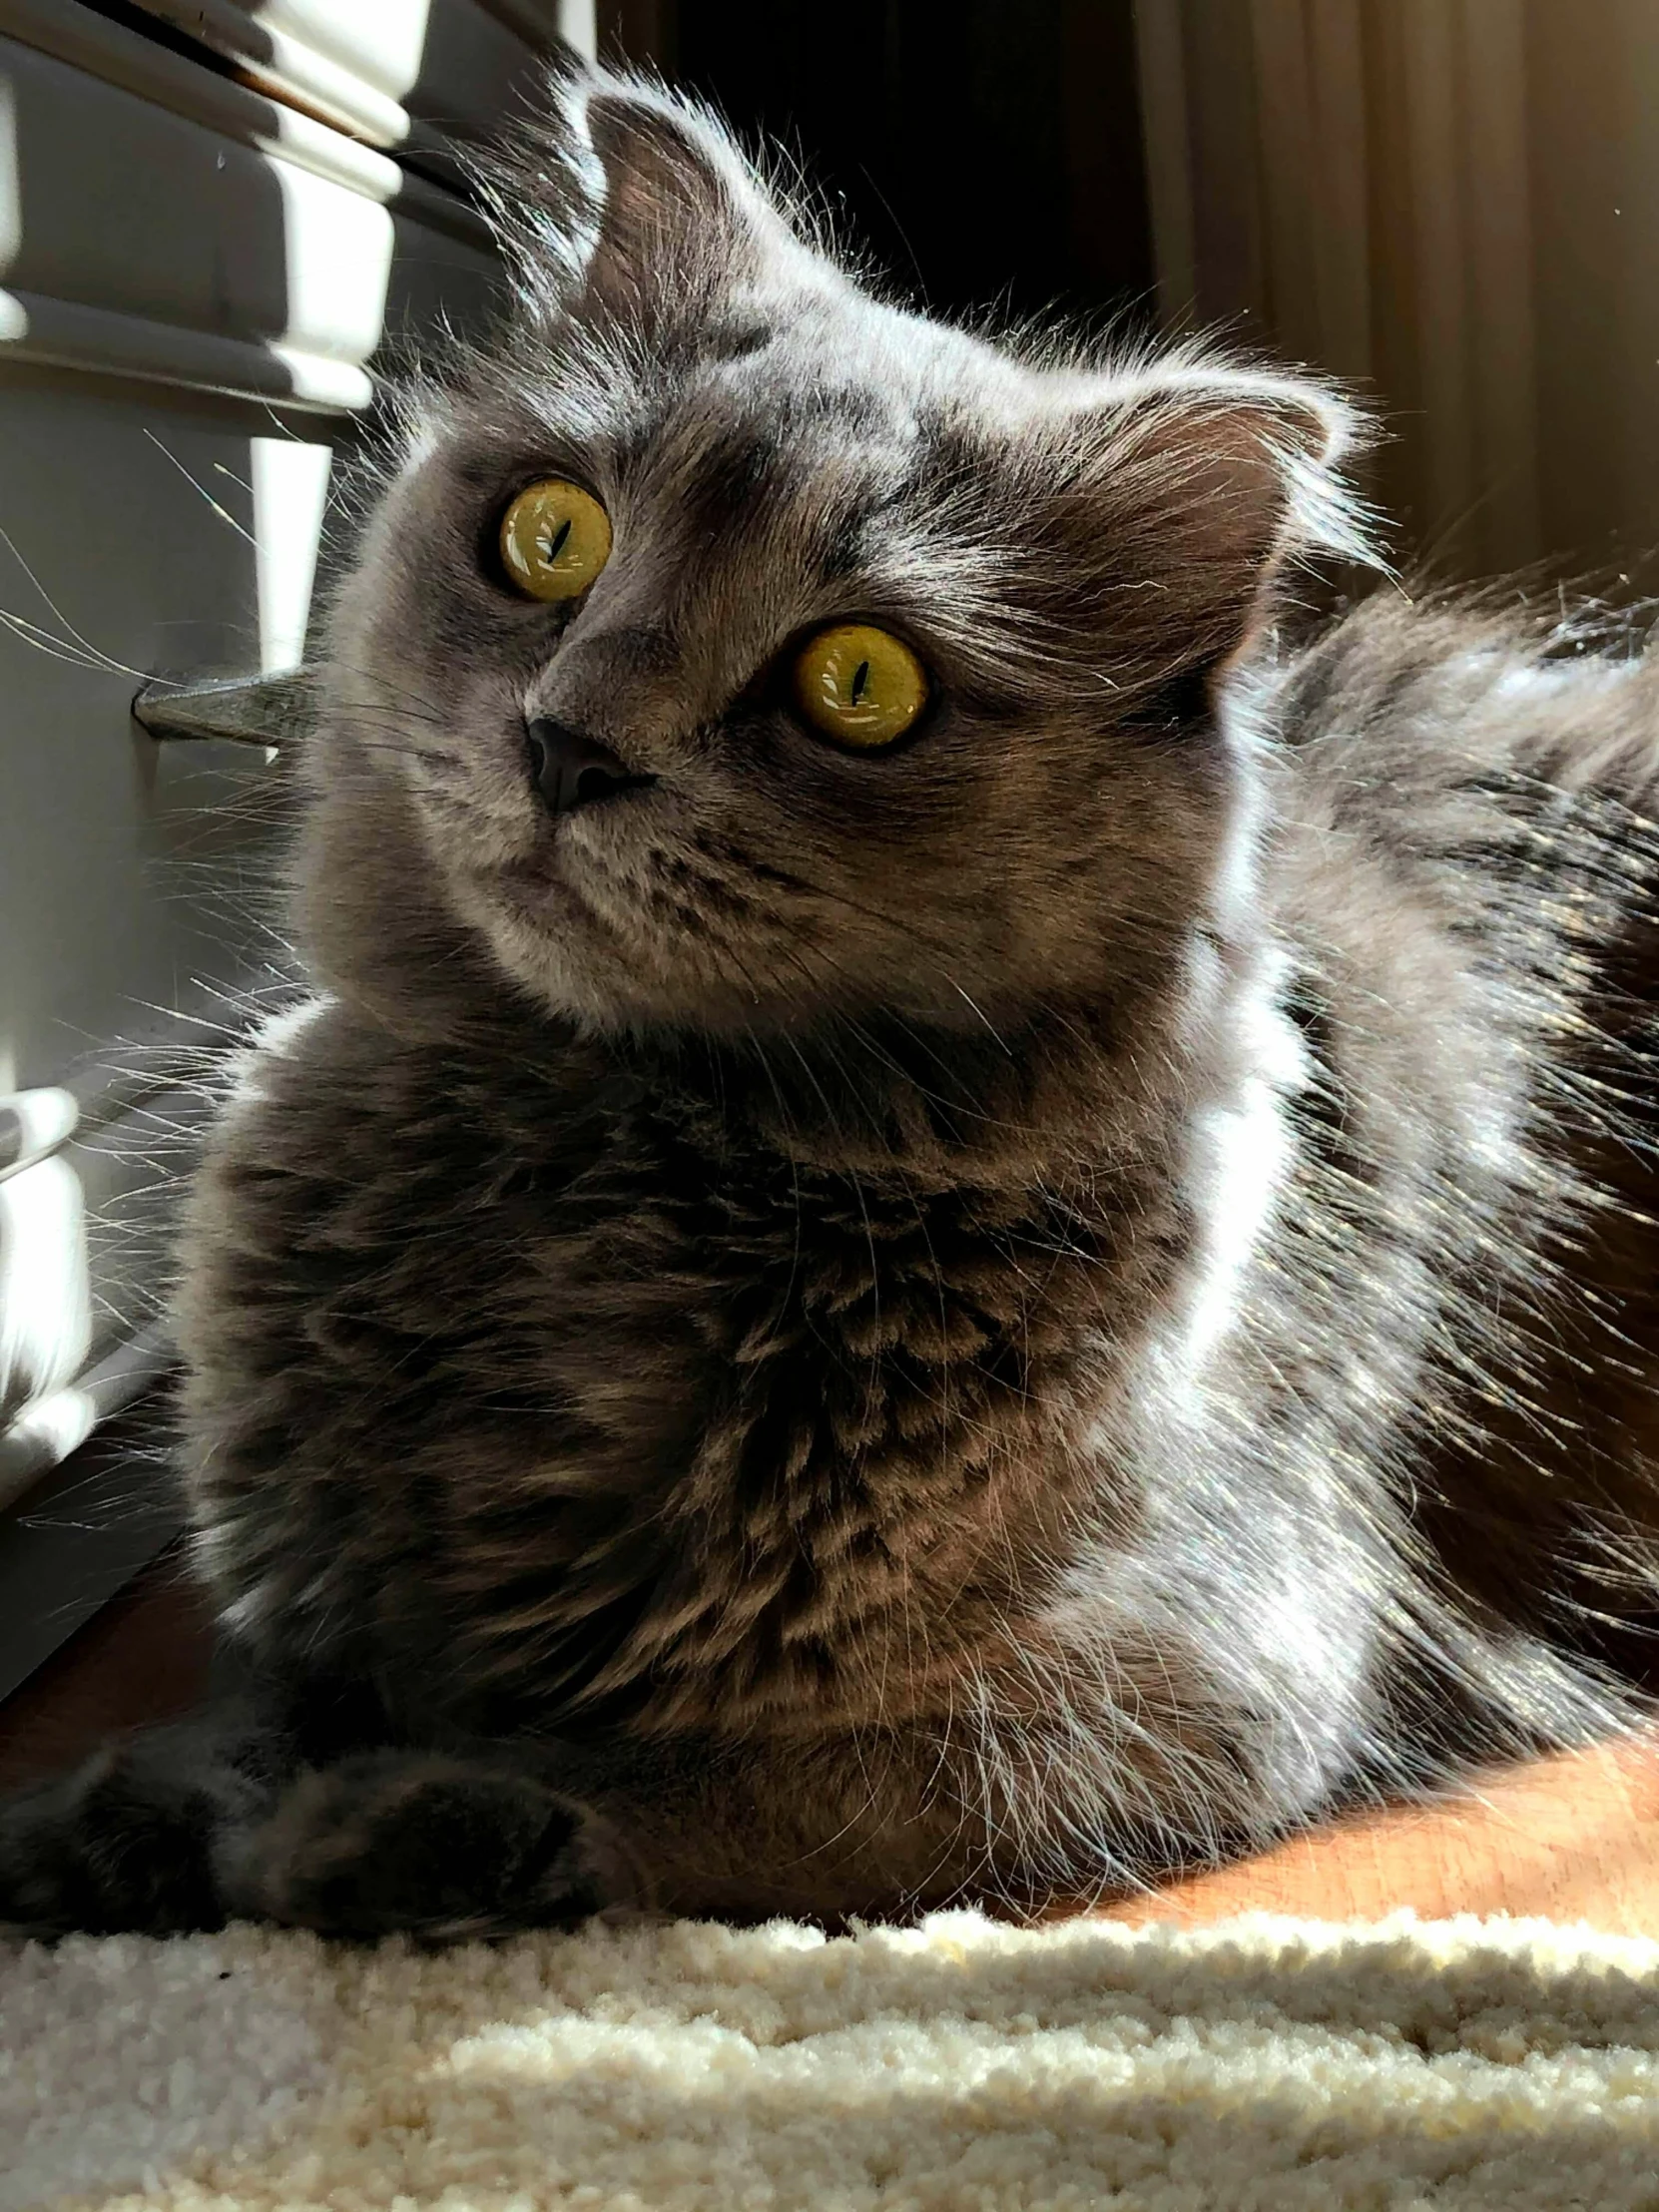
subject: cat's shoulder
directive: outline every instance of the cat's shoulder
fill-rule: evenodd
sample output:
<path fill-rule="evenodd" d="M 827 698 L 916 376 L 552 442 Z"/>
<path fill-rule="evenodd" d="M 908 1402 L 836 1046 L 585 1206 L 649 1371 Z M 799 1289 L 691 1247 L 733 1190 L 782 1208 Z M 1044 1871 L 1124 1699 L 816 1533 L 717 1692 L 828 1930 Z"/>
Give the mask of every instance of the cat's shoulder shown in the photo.
<path fill-rule="evenodd" d="M 589 1043 L 544 1022 L 536 1027 L 532 1049 L 516 1049 L 512 1036 L 485 1034 L 484 1041 L 398 1034 L 340 997 L 317 991 L 264 1020 L 226 1067 L 224 1095 L 210 1151 L 220 1161 L 250 1160 L 300 1172 L 325 1164 L 328 1172 L 374 1177 L 400 1157 L 487 1155 L 510 1135 L 522 1141 L 527 1123 L 550 1129 L 588 1118 L 614 1087 L 608 1067 Z"/>

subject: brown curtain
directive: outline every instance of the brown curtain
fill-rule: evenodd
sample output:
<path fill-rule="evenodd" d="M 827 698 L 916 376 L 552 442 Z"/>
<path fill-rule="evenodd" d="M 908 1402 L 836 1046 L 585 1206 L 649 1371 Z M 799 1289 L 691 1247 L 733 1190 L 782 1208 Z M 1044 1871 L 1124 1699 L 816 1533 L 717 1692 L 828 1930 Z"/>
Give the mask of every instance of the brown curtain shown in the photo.
<path fill-rule="evenodd" d="M 1138 0 L 1137 29 L 1160 307 L 1168 323 L 1225 323 L 1240 337 L 1357 380 L 1376 397 L 1392 437 L 1377 459 L 1377 493 L 1404 526 L 1405 542 L 1454 572 L 1495 574 L 1544 558 L 1556 567 L 1633 572 L 1652 585 L 1659 537 L 1659 0 Z"/>

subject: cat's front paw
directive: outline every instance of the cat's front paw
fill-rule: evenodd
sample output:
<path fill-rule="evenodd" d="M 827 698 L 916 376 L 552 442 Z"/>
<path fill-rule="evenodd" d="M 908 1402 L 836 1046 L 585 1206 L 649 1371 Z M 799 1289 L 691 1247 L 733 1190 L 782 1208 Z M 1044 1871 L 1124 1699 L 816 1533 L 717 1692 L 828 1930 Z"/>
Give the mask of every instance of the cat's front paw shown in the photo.
<path fill-rule="evenodd" d="M 0 1920 L 44 1938 L 72 1931 L 103 1934 L 127 1931 L 158 1935 L 219 1928 L 226 1919 L 215 1868 L 218 1845 L 227 1828 L 257 1805 L 258 1791 L 233 1765 L 216 1760 L 213 1740 L 198 1729 L 179 1727 L 109 1745 L 78 1769 L 0 1804 Z"/>
<path fill-rule="evenodd" d="M 251 1834 L 227 1885 L 240 1911 L 329 1935 L 370 1938 L 401 1930 L 431 1942 L 496 1936 L 527 1928 L 570 1926 L 607 1907 L 647 1903 L 641 1871 L 610 1821 L 536 1780 L 500 1767 L 461 1758 L 387 1750 L 363 1754 L 296 1778 L 270 1820 Z"/>

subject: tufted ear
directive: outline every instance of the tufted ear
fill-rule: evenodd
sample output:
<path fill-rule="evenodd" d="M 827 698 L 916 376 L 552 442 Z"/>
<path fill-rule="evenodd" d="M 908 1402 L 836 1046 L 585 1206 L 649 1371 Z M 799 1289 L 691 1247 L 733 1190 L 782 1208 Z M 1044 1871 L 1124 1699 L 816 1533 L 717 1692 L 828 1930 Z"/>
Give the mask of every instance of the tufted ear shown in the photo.
<path fill-rule="evenodd" d="M 1131 713 L 1169 698 L 1197 700 L 1201 686 L 1246 649 L 1271 615 L 1276 585 L 1297 562 L 1320 553 L 1375 564 L 1362 510 L 1344 482 L 1339 464 L 1359 437 L 1363 420 L 1343 398 L 1311 379 L 1252 372 L 1185 353 L 1095 378 L 1060 378 L 1063 412 L 1044 424 L 1057 458 L 1046 526 L 1054 578 L 1069 572 L 1078 597 L 1072 601 L 1104 653 Z"/>
<path fill-rule="evenodd" d="M 507 242 L 522 295 L 540 314 L 592 323 L 657 344 L 715 319 L 729 320 L 782 276 L 825 282 L 830 275 L 802 241 L 779 202 L 711 111 L 645 80 L 579 66 L 559 73 L 548 86 L 551 112 L 522 127 L 484 185 Z"/>

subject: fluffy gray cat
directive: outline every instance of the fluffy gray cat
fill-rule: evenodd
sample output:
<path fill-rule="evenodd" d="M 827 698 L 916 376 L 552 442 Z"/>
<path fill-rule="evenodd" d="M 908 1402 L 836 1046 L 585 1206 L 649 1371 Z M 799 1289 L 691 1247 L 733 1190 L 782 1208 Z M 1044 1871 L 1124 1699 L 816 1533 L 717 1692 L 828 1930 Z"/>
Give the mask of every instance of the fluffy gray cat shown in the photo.
<path fill-rule="evenodd" d="M 1031 1906 L 1260 1844 L 1346 1801 L 1427 1787 L 1483 1754 L 1580 1739 L 1628 1719 L 1655 1609 L 1653 1058 L 1656 681 L 1651 665 L 1518 618 L 1381 592 L 1293 649 L 1280 601 L 1299 560 L 1363 550 L 1337 471 L 1355 419 L 1330 391 L 1200 353 L 1108 358 L 982 340 L 880 303 L 815 246 L 706 115 L 638 82 L 566 78 L 494 188 L 519 294 L 510 329 L 420 397 L 333 617 L 296 893 L 315 995 L 247 1054 L 198 1191 L 185 1251 L 183 1452 L 198 1566 L 256 1685 L 246 1702 L 124 1743 L 0 1815 L 0 1913 L 40 1930 L 199 1927 L 246 1914 L 342 1934 L 483 1935 L 621 1905 L 716 1914 L 894 1912 L 969 1894 Z"/>

